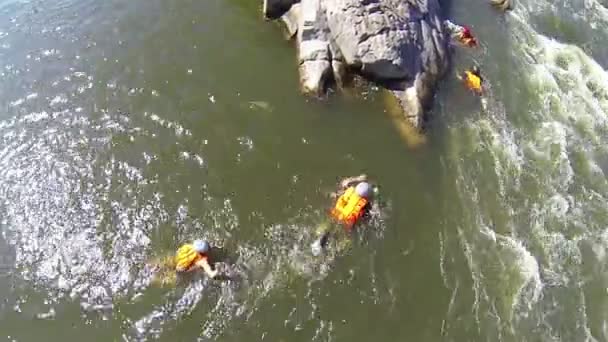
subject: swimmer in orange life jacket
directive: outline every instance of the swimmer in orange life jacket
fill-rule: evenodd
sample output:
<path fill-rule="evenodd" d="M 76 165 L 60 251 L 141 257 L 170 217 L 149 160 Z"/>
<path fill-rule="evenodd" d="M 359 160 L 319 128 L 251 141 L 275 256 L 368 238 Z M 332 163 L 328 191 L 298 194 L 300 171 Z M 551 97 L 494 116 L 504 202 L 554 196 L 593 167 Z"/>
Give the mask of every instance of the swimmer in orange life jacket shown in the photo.
<path fill-rule="evenodd" d="M 470 70 L 466 70 L 461 74 L 457 76 L 464 84 L 466 87 L 480 97 L 483 93 L 483 83 L 484 81 L 482 77 L 479 69 L 477 66 L 473 66 Z"/>
<path fill-rule="evenodd" d="M 473 35 L 469 27 L 465 26 L 458 25 L 448 20 L 444 20 L 444 24 L 449 34 L 453 40 L 457 41 L 463 45 L 467 47 L 472 48 L 477 47 L 477 40 Z"/>
<path fill-rule="evenodd" d="M 472 34 L 470 30 L 467 26 L 463 26 L 463 30 L 459 33 L 457 37 L 460 42 L 464 45 L 468 47 L 472 48 L 477 46 L 477 41 L 473 35 Z"/>
<path fill-rule="evenodd" d="M 371 207 L 371 201 L 374 190 L 368 181 L 366 175 L 362 175 L 357 177 L 346 178 L 340 184 L 341 189 L 341 194 L 334 194 L 337 199 L 334 206 L 330 212 L 333 221 L 343 226 L 349 233 L 354 227 L 369 211 Z M 312 245 L 313 254 L 318 255 L 326 244 L 330 231 L 330 222 L 322 225 L 317 232 L 320 236 Z"/>
<path fill-rule="evenodd" d="M 210 264 L 208 255 L 210 247 L 207 241 L 199 240 L 194 240 L 192 244 L 186 244 L 180 247 L 177 252 L 175 257 L 176 271 L 179 272 L 189 272 L 198 269 L 203 269 L 210 278 L 214 278 L 217 274 L 217 270 L 213 270 Z"/>

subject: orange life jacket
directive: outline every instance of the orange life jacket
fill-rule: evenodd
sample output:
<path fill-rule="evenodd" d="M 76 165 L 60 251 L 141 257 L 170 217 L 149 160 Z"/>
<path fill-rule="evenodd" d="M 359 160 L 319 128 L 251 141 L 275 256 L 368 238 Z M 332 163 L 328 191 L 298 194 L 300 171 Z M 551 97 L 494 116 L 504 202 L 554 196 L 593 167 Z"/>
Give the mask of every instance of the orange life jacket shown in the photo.
<path fill-rule="evenodd" d="M 330 214 L 337 220 L 350 228 L 356 223 L 358 219 L 362 217 L 365 211 L 364 210 L 368 203 L 368 200 L 358 195 L 355 191 L 355 187 L 349 187 L 344 194 L 340 196 Z"/>
<path fill-rule="evenodd" d="M 475 38 L 471 37 L 462 37 L 461 40 L 462 43 L 468 47 L 475 47 L 477 44 L 477 42 Z"/>
<path fill-rule="evenodd" d="M 482 94 L 482 83 L 483 81 L 481 77 L 475 74 L 470 71 L 465 71 L 465 78 L 464 80 L 466 87 L 478 94 Z"/>

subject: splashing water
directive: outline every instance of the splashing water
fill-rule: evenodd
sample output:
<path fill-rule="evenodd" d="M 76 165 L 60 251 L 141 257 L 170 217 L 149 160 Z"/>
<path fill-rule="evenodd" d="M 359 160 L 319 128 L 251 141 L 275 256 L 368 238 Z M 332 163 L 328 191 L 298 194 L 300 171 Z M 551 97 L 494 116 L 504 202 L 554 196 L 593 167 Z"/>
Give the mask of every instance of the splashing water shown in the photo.
<path fill-rule="evenodd" d="M 0 90 L 4 111 L 0 115 L 0 254 L 9 273 L 0 277 L 0 292 L 6 299 L 0 309 L 9 339 L 30 340 L 48 335 L 45 327 L 32 322 L 31 329 L 12 328 L 18 321 L 51 320 L 79 337 L 93 330 L 104 340 L 288 340 L 324 341 L 358 339 L 569 341 L 607 339 L 606 261 L 608 212 L 607 151 L 608 73 L 602 68 L 608 13 L 600 1 L 520 1 L 502 23 L 495 12 L 491 24 L 470 19 L 486 44 L 479 54 L 461 55 L 485 62 L 490 90 L 483 106 L 468 107 L 464 100 L 437 104 L 451 115 L 435 129 L 445 137 L 416 137 L 417 152 L 406 152 L 398 146 L 405 131 L 379 105 L 305 102 L 297 92 L 297 79 L 290 79 L 292 51 L 267 37 L 274 33 L 238 3 L 222 2 L 71 3 L 65 0 L 58 5 L 7 2 L 0 9 Z M 343 250 L 320 261 L 310 256 L 309 246 L 315 226 L 324 220 L 325 192 L 336 177 L 368 168 L 379 174 L 391 203 Z M 214 282 L 198 274 L 169 286 L 156 286 L 151 261 L 171 255 L 179 245 L 195 238 L 205 238 L 229 251 L 225 264 L 235 279 Z M 505 41 L 492 42 L 495 27 L 505 31 Z M 462 4 L 475 15 L 481 5 Z M 499 57 L 499 43 L 511 49 Z M 282 70 L 268 76 L 268 68 Z"/>

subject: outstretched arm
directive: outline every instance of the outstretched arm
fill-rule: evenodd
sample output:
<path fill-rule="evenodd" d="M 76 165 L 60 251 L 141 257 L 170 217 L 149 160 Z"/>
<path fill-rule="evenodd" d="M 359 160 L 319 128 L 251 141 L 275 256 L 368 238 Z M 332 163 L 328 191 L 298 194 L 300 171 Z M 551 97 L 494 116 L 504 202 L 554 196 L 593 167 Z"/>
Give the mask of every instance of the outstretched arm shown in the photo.
<path fill-rule="evenodd" d="M 210 278 L 214 278 L 217 275 L 218 271 L 212 269 L 207 259 L 205 258 L 200 260 L 195 264 L 199 267 L 202 268 L 205 272 Z"/>

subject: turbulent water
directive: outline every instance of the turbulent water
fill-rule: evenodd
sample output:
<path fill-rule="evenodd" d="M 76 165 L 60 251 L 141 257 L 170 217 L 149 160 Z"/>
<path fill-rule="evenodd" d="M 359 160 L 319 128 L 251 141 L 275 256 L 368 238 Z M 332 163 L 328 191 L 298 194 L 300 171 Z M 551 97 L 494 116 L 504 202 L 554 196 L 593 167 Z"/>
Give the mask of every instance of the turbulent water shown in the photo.
<path fill-rule="evenodd" d="M 455 66 L 438 93 L 426 145 L 409 150 L 384 109 L 382 97 L 373 87 L 330 96 L 326 102 L 308 100 L 298 93 L 294 46 L 284 41 L 279 27 L 261 20 L 257 3 L 238 0 L 178 1 L 1 1 L 0 6 L 0 293 L 0 339 L 13 341 L 88 339 L 98 341 L 199 340 L 352 341 L 608 341 L 608 183 L 604 174 L 608 171 L 608 5 L 596 0 L 553 1 L 518 0 L 514 11 L 504 14 L 473 0 L 445 3 L 451 19 L 470 25 L 482 44 L 479 50 L 455 49 Z M 331 193 L 340 177 L 367 173 L 380 185 L 380 214 L 340 248 L 322 258 L 311 257 L 309 247 L 316 226 L 326 218 Z M 172 254 L 180 244 L 201 236 L 222 247 L 232 280 L 210 280 L 198 275 L 163 286 L 155 282 L 154 262 Z M 489 87 L 483 104 L 461 88 L 452 74 L 472 63 L 479 63 Z"/>

